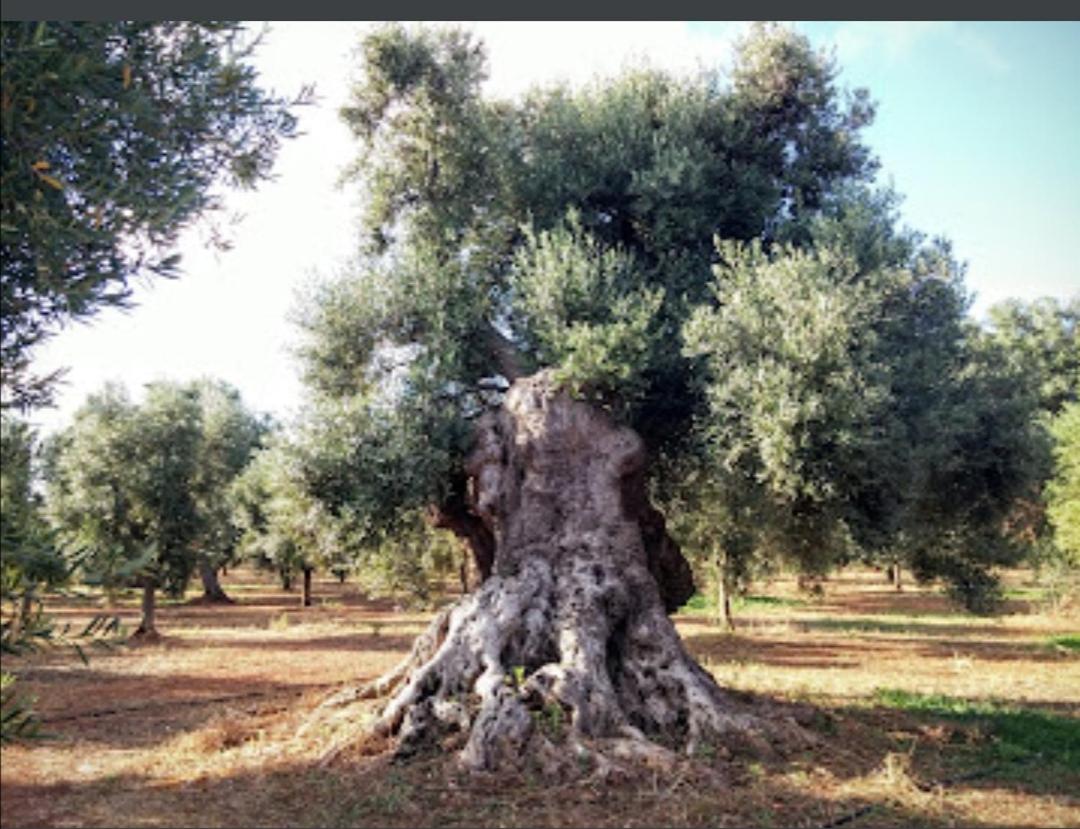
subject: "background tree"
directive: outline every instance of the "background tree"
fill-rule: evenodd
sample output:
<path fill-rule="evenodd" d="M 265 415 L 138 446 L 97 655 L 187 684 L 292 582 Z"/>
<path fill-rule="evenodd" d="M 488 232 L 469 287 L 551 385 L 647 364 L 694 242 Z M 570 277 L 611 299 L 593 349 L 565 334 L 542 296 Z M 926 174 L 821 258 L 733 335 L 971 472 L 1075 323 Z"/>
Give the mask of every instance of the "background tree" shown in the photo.
<path fill-rule="evenodd" d="M 688 748 L 754 728 L 685 652 L 667 616 L 694 592 L 689 567 L 647 497 L 648 460 L 659 450 L 678 456 L 703 408 L 702 359 L 682 353 L 681 327 L 695 305 L 710 301 L 709 268 L 715 259 L 714 236 L 802 245 L 803 229 L 845 184 L 870 178 L 875 166 L 857 134 L 873 113 L 864 93 L 846 96 L 835 88 L 835 66 L 800 37 L 781 27 L 757 27 L 741 45 L 733 73 L 685 79 L 646 69 L 576 91 L 563 87 L 535 90 L 516 103 L 482 98 L 483 52 L 466 34 L 387 27 L 364 39 L 364 71 L 343 114 L 362 145 L 353 174 L 368 195 L 363 227 L 366 245 L 354 274 L 317 288 L 298 315 L 306 339 L 301 354 L 311 398 L 298 438 L 302 483 L 361 544 L 376 545 L 427 511 L 434 525 L 452 529 L 471 546 L 483 585 L 441 615 L 396 679 L 402 683 L 379 724 L 406 752 L 456 728 L 464 734 L 464 760 L 485 769 L 529 755 L 557 762 L 560 755 L 533 727 L 532 711 L 558 707 L 584 757 L 593 754 L 583 739 L 622 736 L 631 752 L 656 753 L 652 736 Z"/>
<path fill-rule="evenodd" d="M 1042 453 L 1038 460 L 1039 467 L 1030 488 L 1018 496 L 1008 518 L 1010 532 L 1031 549 L 1033 562 L 1038 568 L 1042 562 L 1053 565 L 1045 573 L 1060 573 L 1065 560 L 1054 546 L 1053 532 L 1047 517 L 1045 486 L 1055 472 L 1050 431 L 1052 420 L 1068 405 L 1080 399 L 1080 296 L 1064 303 L 1052 298 L 1044 298 L 1027 303 L 1010 299 L 991 308 L 982 329 L 983 349 L 993 354 L 993 361 L 1008 365 L 1012 374 L 1035 395 L 1037 427 L 1042 434 Z"/>
<path fill-rule="evenodd" d="M 1027 303 L 1017 300 L 1008 300 L 992 307 L 988 313 L 987 335 L 1026 377 L 1026 381 L 1037 389 L 1040 410 L 1056 416 L 1066 404 L 1080 400 L 1080 294 L 1065 302 L 1047 297 Z"/>
<path fill-rule="evenodd" d="M 0 418 L 0 576 L 1 600 L 4 606 L 2 640 L 6 650 L 16 648 L 26 632 L 41 609 L 41 591 L 64 583 L 70 574 L 71 566 L 61 553 L 44 517 L 42 499 L 35 486 L 39 479 L 39 446 L 35 433 L 27 423 L 5 413 Z"/>
<path fill-rule="evenodd" d="M 78 561 L 63 554 L 55 534 L 46 522 L 40 490 L 42 467 L 47 459 L 33 429 L 26 423 L 5 412 L 0 417 L 0 650 L 6 656 L 17 655 L 47 647 L 71 646 L 79 657 L 86 661 L 84 646 L 89 643 L 104 646 L 114 644 L 122 636 L 118 619 L 97 616 L 79 632 L 72 632 L 68 624 L 60 625 L 44 613 L 43 593 L 66 585 Z M 34 699 L 21 695 L 16 688 L 16 672 L 5 660 L 0 693 L 0 743 L 37 736 L 40 723 L 34 711 Z"/>
<path fill-rule="evenodd" d="M 1076 591 L 1076 574 L 1080 569 L 1080 403 L 1073 402 L 1066 405 L 1054 420 L 1052 426 L 1054 465 L 1054 473 L 1046 487 L 1045 497 L 1049 521 L 1053 529 L 1052 543 L 1048 544 L 1039 563 L 1043 568 L 1051 570 L 1051 578 L 1056 598 L 1064 598 L 1063 583 L 1072 583 L 1072 590 Z"/>
<path fill-rule="evenodd" d="M 312 574 L 317 567 L 344 563 L 337 555 L 341 548 L 337 528 L 323 505 L 314 499 L 301 487 L 295 450 L 280 436 L 259 452 L 233 484 L 230 495 L 236 524 L 241 533 L 240 548 L 243 554 L 261 567 L 277 572 L 285 589 L 291 589 L 293 576 L 298 570 L 302 575 L 301 606 L 312 605 Z"/>
<path fill-rule="evenodd" d="M 259 422 L 243 408 L 236 391 L 223 384 L 205 381 L 186 384 L 159 382 L 148 385 L 144 402 L 135 405 L 120 386 L 109 386 L 92 396 L 76 414 L 74 423 L 60 435 L 50 474 L 50 510 L 67 549 L 81 553 L 87 577 L 108 587 L 137 586 L 143 590 L 142 621 L 136 633 L 155 635 L 156 591 L 160 588 L 173 596 L 181 596 L 201 560 L 216 562 L 221 546 L 235 544 L 235 534 L 222 507 L 233 477 L 250 453 L 260 431 Z"/>
<path fill-rule="evenodd" d="M 220 585 L 218 571 L 235 559 L 241 530 L 234 524 L 229 495 L 233 480 L 245 469 L 270 428 L 269 423 L 246 408 L 237 389 L 220 381 L 204 380 L 195 384 L 201 411 L 201 438 L 191 487 L 201 525 L 195 544 L 197 551 L 196 564 L 204 589 L 203 600 L 213 602 L 231 602 Z"/>
<path fill-rule="evenodd" d="M 136 635 L 156 636 L 155 593 L 160 586 L 172 595 L 181 595 L 196 565 L 192 545 L 198 534 L 198 517 L 189 486 L 195 472 L 201 414 L 197 398 L 191 391 L 162 383 L 149 385 L 144 405 L 134 405 L 121 387 L 112 386 L 91 397 L 76 414 L 75 422 L 63 436 L 63 447 L 56 465 L 51 498 L 53 513 L 69 548 L 85 552 L 84 566 L 90 579 L 111 586 L 139 586 L 142 591 L 142 619 Z"/>
<path fill-rule="evenodd" d="M 701 306 L 686 329 L 690 351 L 709 360 L 707 448 L 716 474 L 759 486 L 772 508 L 773 541 L 799 566 L 819 573 L 854 555 L 914 568 L 919 578 L 945 577 L 953 593 L 971 609 L 991 609 L 997 592 L 991 565 L 1015 563 L 1023 552 L 1002 529 L 1013 502 L 1037 481 L 1040 438 L 1034 419 L 1036 401 L 1015 371 L 994 358 L 966 318 L 968 303 L 959 269 L 947 246 L 894 235 L 890 246 L 855 244 L 875 228 L 860 213 L 865 197 L 849 215 L 818 219 L 808 227 L 816 246 L 806 251 L 778 247 L 768 256 L 760 246 L 721 245 L 713 307 Z"/>
<path fill-rule="evenodd" d="M 0 28 L 3 103 L 0 121 L 2 200 L 0 311 L 3 319 L 0 358 L 4 406 L 28 407 L 48 400 L 52 377 L 32 377 L 30 366 L 34 347 L 66 321 L 87 318 L 104 306 L 126 304 L 135 275 L 176 276 L 180 257 L 173 251 L 180 232 L 220 205 L 220 184 L 251 187 L 268 176 L 280 142 L 297 133 L 293 105 L 305 100 L 306 92 L 292 102 L 262 90 L 249 59 L 258 41 L 242 25 L 224 22 L 4 22 Z"/>

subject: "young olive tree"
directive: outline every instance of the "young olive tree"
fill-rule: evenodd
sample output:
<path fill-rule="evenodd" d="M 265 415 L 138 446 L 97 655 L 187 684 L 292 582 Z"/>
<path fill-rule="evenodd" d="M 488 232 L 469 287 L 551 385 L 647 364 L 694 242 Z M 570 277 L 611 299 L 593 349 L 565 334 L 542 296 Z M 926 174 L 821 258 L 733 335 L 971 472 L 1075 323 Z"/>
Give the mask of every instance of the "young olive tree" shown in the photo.
<path fill-rule="evenodd" d="M 1021 552 L 1003 530 L 1012 501 L 1031 484 L 1039 456 L 1033 397 L 1015 374 L 988 357 L 965 317 L 967 303 L 959 270 L 941 245 L 922 246 L 904 261 L 879 264 L 869 271 L 852 246 L 823 241 L 808 250 L 778 248 L 767 255 L 759 245 L 721 244 L 714 288 L 716 303 L 697 309 L 686 329 L 689 353 L 707 357 L 709 415 L 704 452 L 719 476 L 739 475 L 745 489 L 756 489 L 772 509 L 769 522 L 777 549 L 803 568 L 821 572 L 853 555 L 912 568 L 920 579 L 944 577 L 952 594 L 973 610 L 991 609 L 997 585 L 989 567 L 1016 562 Z"/>

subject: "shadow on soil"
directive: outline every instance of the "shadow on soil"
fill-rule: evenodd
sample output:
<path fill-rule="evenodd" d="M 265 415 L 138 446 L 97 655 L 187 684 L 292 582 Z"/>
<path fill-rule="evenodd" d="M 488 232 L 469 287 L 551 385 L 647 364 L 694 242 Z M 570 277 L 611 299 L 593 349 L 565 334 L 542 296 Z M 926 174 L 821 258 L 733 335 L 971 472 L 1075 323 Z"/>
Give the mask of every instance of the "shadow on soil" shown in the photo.
<path fill-rule="evenodd" d="M 861 666 L 876 653 L 891 654 L 904 651 L 915 657 L 946 659 L 958 656 L 993 662 L 1014 662 L 1019 660 L 1048 663 L 1076 661 L 1077 654 L 1054 650 L 1039 642 L 1013 642 L 911 635 L 910 625 L 903 636 L 876 635 L 884 629 L 873 626 L 861 629 L 848 624 L 824 625 L 793 623 L 805 630 L 815 628 L 849 634 L 855 641 L 849 644 L 842 641 L 808 642 L 797 639 L 769 638 L 759 633 L 749 636 L 738 633 L 704 632 L 696 626 L 683 626 L 683 639 L 697 657 L 717 661 L 739 661 L 791 668 L 843 669 Z M 873 638 L 866 638 L 865 633 L 874 633 Z"/>
<path fill-rule="evenodd" d="M 219 678 L 172 673 L 164 683 L 159 676 L 115 674 L 97 670 L 62 671 L 45 668 L 25 673 L 20 681 L 21 690 L 40 699 L 36 711 L 47 739 L 42 746 L 53 746 L 83 742 L 116 749 L 149 748 L 176 737 L 180 733 L 198 730 L 209 721 L 223 717 L 244 717 L 271 709 L 279 711 L 292 706 L 305 694 L 325 693 L 338 685 L 268 683 L 247 678 Z"/>
<path fill-rule="evenodd" d="M 3 785 L 3 826 L 175 826 L 565 826 L 831 826 L 876 827 L 1008 826 L 1009 819 L 976 818 L 950 810 L 949 800 L 933 793 L 942 782 L 950 791 L 987 786 L 1067 798 L 1074 775 L 1055 758 L 995 757 L 993 735 L 980 729 L 981 721 L 960 722 L 947 711 L 929 709 L 914 712 L 884 705 L 811 710 L 810 729 L 822 738 L 819 746 L 769 758 L 738 757 L 711 765 L 718 776 L 710 783 L 689 765 L 665 776 L 651 771 L 629 781 L 550 781 L 527 770 L 512 777 L 461 777 L 444 754 L 421 756 L 399 765 L 382 756 L 346 755 L 328 767 L 286 758 L 232 773 L 216 774 L 212 764 L 201 766 L 201 774 L 177 768 L 168 780 L 129 773 L 43 785 L 7 784 Z M 805 721 L 809 706 L 744 695 L 743 699 Z M 855 794 L 838 791 L 845 781 L 889 776 L 887 784 L 872 784 Z"/>

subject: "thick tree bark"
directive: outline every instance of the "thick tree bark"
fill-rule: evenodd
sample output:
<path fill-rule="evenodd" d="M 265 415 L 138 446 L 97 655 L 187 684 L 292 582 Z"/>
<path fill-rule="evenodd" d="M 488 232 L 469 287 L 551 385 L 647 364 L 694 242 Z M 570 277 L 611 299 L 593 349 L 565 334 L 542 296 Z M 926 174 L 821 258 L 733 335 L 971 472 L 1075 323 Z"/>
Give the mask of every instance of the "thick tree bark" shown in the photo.
<path fill-rule="evenodd" d="M 140 624 L 133 635 L 149 638 L 155 638 L 159 635 L 156 626 L 156 582 L 152 579 L 144 579 L 142 583 L 141 616 Z"/>
<path fill-rule="evenodd" d="M 310 607 L 312 604 L 312 576 L 313 568 L 306 566 L 302 568 L 303 574 L 302 599 L 302 607 Z"/>
<path fill-rule="evenodd" d="M 204 592 L 201 600 L 208 603 L 233 603 L 232 599 L 225 592 L 220 584 L 217 570 L 210 562 L 207 556 L 200 554 L 197 558 L 197 565 Z"/>
<path fill-rule="evenodd" d="M 599 771 L 630 757 L 669 763 L 673 746 L 691 754 L 706 747 L 721 753 L 733 744 L 769 750 L 759 732 L 770 730 L 725 693 L 685 650 L 666 611 L 693 592 L 688 566 L 663 530 L 663 517 L 649 504 L 644 489 L 644 444 L 632 430 L 615 426 L 607 415 L 556 390 L 547 372 L 515 382 L 501 408 L 478 421 L 476 445 L 467 462 L 473 497 L 471 512 L 491 531 L 495 552 L 490 576 L 478 589 L 442 612 L 399 667 L 367 689 L 342 692 L 329 699 L 323 710 L 396 689 L 375 729 L 394 740 L 399 756 L 429 745 L 457 745 L 465 767 L 481 771 L 520 766 L 526 757 L 547 767 L 590 766 Z"/>

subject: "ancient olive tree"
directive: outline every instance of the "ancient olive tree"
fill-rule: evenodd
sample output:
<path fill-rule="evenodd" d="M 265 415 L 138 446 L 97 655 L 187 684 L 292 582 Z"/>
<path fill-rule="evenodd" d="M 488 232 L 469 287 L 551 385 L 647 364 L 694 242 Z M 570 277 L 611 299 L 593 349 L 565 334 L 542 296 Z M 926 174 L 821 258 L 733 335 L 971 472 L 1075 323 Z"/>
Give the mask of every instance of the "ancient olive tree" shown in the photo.
<path fill-rule="evenodd" d="M 250 59 L 256 40 L 242 25 L 226 22 L 30 22 L 5 20 L 0 28 L 2 216 L 0 285 L 2 405 L 26 408 L 48 400 L 52 378 L 31 375 L 32 349 L 67 321 L 88 318 L 103 306 L 122 305 L 130 298 L 130 282 L 136 275 L 176 276 L 179 258 L 174 251 L 179 233 L 219 205 L 221 185 L 253 186 L 268 176 L 279 144 L 297 131 L 292 103 L 261 88 Z"/>
<path fill-rule="evenodd" d="M 570 756 L 556 751 L 541 719 L 562 722 L 580 758 L 602 765 L 617 757 L 755 743 L 789 734 L 787 726 L 748 714 L 688 655 L 667 615 L 693 594 L 691 571 L 647 495 L 650 462 L 659 451 L 678 454 L 703 406 L 702 359 L 684 354 L 681 330 L 693 307 L 709 302 L 715 237 L 803 243 L 805 225 L 843 183 L 870 177 L 874 165 L 857 134 L 873 113 L 863 93 L 845 98 L 835 87 L 833 65 L 786 28 L 759 27 L 742 43 L 732 75 L 682 79 L 652 71 L 635 72 L 576 91 L 560 87 L 536 90 L 517 102 L 483 98 L 484 51 L 465 34 L 390 27 L 363 41 L 364 70 L 343 113 L 363 147 L 353 173 L 366 189 L 365 245 L 354 274 L 315 289 L 298 316 L 307 338 L 301 354 L 311 399 L 299 440 L 304 486 L 360 538 L 376 543 L 421 515 L 468 543 L 484 580 L 478 589 L 441 613 L 400 668 L 371 689 L 395 692 L 377 725 L 404 753 L 443 738 L 458 741 L 464 763 L 478 769 Z"/>

